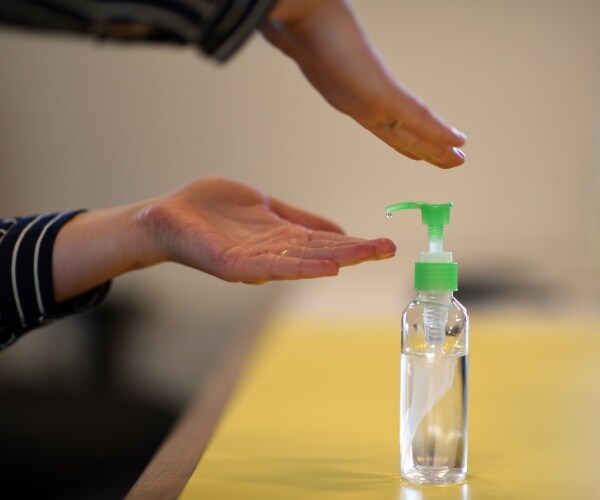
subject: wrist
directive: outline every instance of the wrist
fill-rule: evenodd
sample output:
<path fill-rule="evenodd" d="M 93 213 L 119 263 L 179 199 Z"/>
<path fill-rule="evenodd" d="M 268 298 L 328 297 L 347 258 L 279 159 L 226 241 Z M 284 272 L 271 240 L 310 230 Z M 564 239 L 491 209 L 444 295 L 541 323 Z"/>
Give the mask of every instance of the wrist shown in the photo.
<path fill-rule="evenodd" d="M 144 202 L 115 208 L 83 212 L 72 219 L 58 233 L 53 250 L 52 262 L 54 291 L 57 302 L 70 298 L 126 272 L 147 267 L 160 261 L 150 239 L 139 225 L 137 215 L 145 206 Z"/>
<path fill-rule="evenodd" d="M 139 269 L 144 268 L 170 260 L 168 251 L 169 239 L 166 235 L 164 217 L 163 217 L 165 201 L 163 197 L 150 199 L 145 201 L 131 206 L 131 215 L 129 216 L 136 245 L 139 250 L 134 265 Z"/>

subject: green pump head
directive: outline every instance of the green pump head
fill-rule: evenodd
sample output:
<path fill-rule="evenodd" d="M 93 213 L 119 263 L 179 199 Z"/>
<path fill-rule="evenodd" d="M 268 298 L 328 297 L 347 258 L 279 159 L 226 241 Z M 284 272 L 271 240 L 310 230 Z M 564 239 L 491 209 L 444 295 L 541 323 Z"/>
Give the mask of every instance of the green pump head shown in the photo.
<path fill-rule="evenodd" d="M 390 219 L 393 212 L 410 209 L 420 209 L 422 216 L 422 224 L 428 226 L 429 248 L 428 252 L 421 252 L 420 262 L 415 262 L 415 277 L 414 286 L 416 290 L 429 291 L 454 291 L 458 289 L 457 285 L 458 265 L 452 261 L 452 252 L 444 252 L 443 245 L 444 226 L 450 223 L 450 210 L 453 206 L 453 203 L 434 204 L 422 202 L 401 202 L 386 207 L 386 214 Z"/>

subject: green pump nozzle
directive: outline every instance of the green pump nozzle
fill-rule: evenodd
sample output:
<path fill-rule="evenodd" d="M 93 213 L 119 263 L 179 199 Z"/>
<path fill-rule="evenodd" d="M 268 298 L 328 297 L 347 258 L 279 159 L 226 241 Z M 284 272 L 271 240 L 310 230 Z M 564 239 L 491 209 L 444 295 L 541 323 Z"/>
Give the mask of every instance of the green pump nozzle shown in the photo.
<path fill-rule="evenodd" d="M 428 226 L 429 248 L 428 252 L 421 252 L 421 260 L 415 264 L 415 289 L 420 290 L 457 290 L 457 264 L 452 261 L 452 252 L 444 252 L 443 245 L 444 226 L 450 223 L 450 210 L 454 203 L 433 204 L 424 202 L 401 202 L 386 207 L 386 216 L 391 219 L 393 212 L 410 209 L 420 209 L 422 216 L 422 224 Z"/>
<path fill-rule="evenodd" d="M 386 207 L 386 214 L 390 219 L 393 212 L 402 210 L 413 209 L 420 209 L 422 216 L 422 224 L 428 226 L 429 248 L 429 252 L 439 252 L 443 251 L 443 242 L 444 226 L 449 224 L 450 220 L 450 210 L 453 206 L 453 203 L 434 204 L 422 202 L 401 202 Z"/>

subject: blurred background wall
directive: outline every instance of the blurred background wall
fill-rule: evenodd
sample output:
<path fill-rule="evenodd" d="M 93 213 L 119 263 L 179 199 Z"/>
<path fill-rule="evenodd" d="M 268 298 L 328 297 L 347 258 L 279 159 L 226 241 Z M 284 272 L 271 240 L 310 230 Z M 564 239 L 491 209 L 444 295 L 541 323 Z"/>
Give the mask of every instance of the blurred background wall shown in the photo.
<path fill-rule="evenodd" d="M 276 293 L 281 310 L 302 315 L 398 315 L 411 294 L 412 264 L 427 241 L 417 213 L 385 219 L 384 205 L 403 200 L 454 201 L 455 207 L 445 243 L 459 263 L 464 302 L 482 307 L 550 310 L 559 299 L 573 309 L 597 310 L 599 274 L 600 100 L 600 3 L 595 0 L 533 0 L 496 2 L 423 0 L 358 0 L 353 2 L 366 30 L 395 75 L 449 122 L 468 134 L 467 164 L 449 172 L 403 158 L 344 116 L 329 108 L 304 80 L 296 67 L 257 35 L 227 66 L 205 60 L 192 48 L 126 46 L 0 30 L 0 211 L 4 216 L 81 207 L 100 208 L 165 193 L 200 175 L 217 174 L 249 182 L 280 198 L 336 220 L 352 234 L 367 237 L 390 236 L 399 244 L 397 258 L 343 270 L 337 279 L 255 286 L 231 285 L 175 265 L 165 265 L 117 279 L 111 299 L 132 318 L 109 365 L 115 384 L 178 409 L 213 364 L 229 333 L 252 321 Z M 84 385 L 88 359 L 89 348 L 76 318 L 32 333 L 0 356 L 0 376 L 3 383 Z"/>

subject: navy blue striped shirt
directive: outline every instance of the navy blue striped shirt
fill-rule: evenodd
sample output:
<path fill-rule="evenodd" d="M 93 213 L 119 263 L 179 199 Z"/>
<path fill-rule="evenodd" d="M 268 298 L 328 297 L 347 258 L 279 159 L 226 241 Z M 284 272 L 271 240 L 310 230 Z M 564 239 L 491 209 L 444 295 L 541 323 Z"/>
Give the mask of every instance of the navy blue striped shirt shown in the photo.
<path fill-rule="evenodd" d="M 99 304 L 107 294 L 111 282 L 104 284 L 80 295 L 59 304 L 55 300 L 53 288 L 52 259 L 54 242 L 59 231 L 65 224 L 82 210 L 0 219 L 0 349 L 8 346 L 29 330 L 42 326 L 52 320 L 83 311 Z"/>
<path fill-rule="evenodd" d="M 101 38 L 131 41 L 143 41 L 168 42 L 195 45 L 205 54 L 222 61 L 231 56 L 253 32 L 277 0 L 0 0 L 0 23 L 32 29 L 88 34 Z"/>

